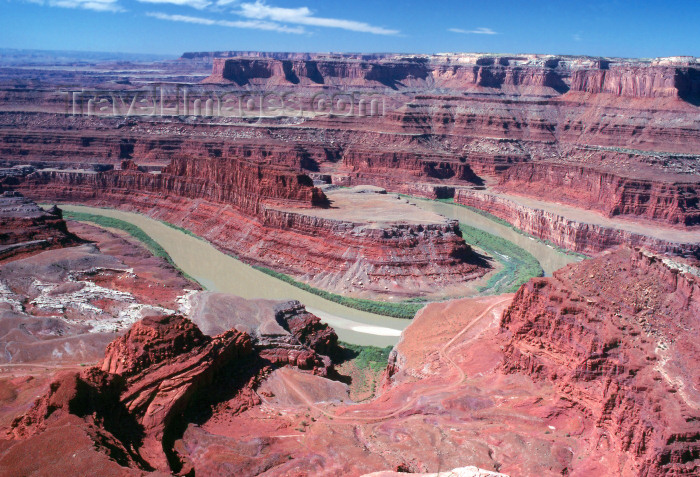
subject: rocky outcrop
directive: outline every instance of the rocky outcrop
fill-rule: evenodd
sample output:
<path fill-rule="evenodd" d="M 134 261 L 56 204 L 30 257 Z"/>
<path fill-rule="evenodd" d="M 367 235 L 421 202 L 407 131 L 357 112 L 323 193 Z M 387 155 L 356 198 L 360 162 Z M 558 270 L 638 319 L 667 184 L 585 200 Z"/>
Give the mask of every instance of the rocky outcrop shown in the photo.
<path fill-rule="evenodd" d="M 81 242 L 79 238 L 69 232 L 63 219 L 61 210 L 55 206 L 47 211 L 39 207 L 31 200 L 16 192 L 8 191 L 0 195 L 0 261 L 30 254 L 49 249 L 75 245 Z"/>
<path fill-rule="evenodd" d="M 641 250 L 622 249 L 560 270 L 551 278 L 534 279 L 520 289 L 501 321 L 502 330 L 508 338 L 503 368 L 510 372 L 520 371 L 550 383 L 574 406 L 580 408 L 597 425 L 599 444 L 627 454 L 631 459 L 619 469 L 618 473 L 650 476 L 665 475 L 693 475 L 700 470 L 700 395 L 697 390 L 698 370 L 694 364 L 700 355 L 695 337 L 700 326 L 700 283 L 697 269 Z"/>
<path fill-rule="evenodd" d="M 181 423 L 182 415 L 213 382 L 214 378 L 226 367 L 243 368 L 246 357 L 252 353 L 250 338 L 243 332 L 228 331 L 213 338 L 205 336 L 188 320 L 179 315 L 148 317 L 134 325 L 129 332 L 109 345 L 101 366 L 61 377 L 52 385 L 48 394 L 37 401 L 32 409 L 13 423 L 11 433 L 16 438 L 25 438 L 43 431 L 68 414 L 84 418 L 87 426 L 99 426 L 105 437 L 108 449 L 115 454 L 122 465 L 147 469 L 180 470 L 181 466 L 173 449 L 173 444 Z"/>
<path fill-rule="evenodd" d="M 277 302 L 266 300 L 247 300 L 231 295 L 219 293 L 204 292 L 192 297 L 191 320 L 210 336 L 229 329 L 236 329 L 251 336 L 253 347 L 260 357 L 275 366 L 293 365 L 321 376 L 335 375 L 331 358 L 338 355 L 338 338 L 333 329 L 321 322 L 319 318 L 308 312 L 299 301 Z"/>
<path fill-rule="evenodd" d="M 261 402 L 255 390 L 262 379 L 276 369 L 288 366 L 311 370 L 310 377 L 319 380 L 316 375 L 334 375 L 332 359 L 319 353 L 337 354 L 337 337 L 334 331 L 305 310 L 299 302 L 246 301 L 238 297 L 216 293 L 201 293 L 193 298 L 192 318 L 211 334 L 204 334 L 192 321 L 179 315 L 150 315 L 132 326 L 128 332 L 108 345 L 102 362 L 96 367 L 61 375 L 50 386 L 48 392 L 10 426 L 7 436 L 19 445 L 29 442 L 43 443 L 47 435 L 67 423 L 95 439 L 94 454 L 105 454 L 126 469 L 156 470 L 190 475 L 192 468 L 178 441 L 189 423 L 211 415 L 213 409 L 225 410 L 230 418 Z M 16 469 L 25 463 L 9 463 L 0 456 L 0 468 Z M 79 461 L 95 457 L 88 453 L 80 456 Z M 214 332 L 228 325 L 234 326 L 212 336 Z"/>
<path fill-rule="evenodd" d="M 227 366 L 241 366 L 240 361 L 251 353 L 250 337 L 241 332 L 229 331 L 212 338 L 205 337 L 189 320 L 176 316 L 148 317 L 138 323 L 125 335 L 109 345 L 100 369 L 106 372 L 122 376 L 126 381 L 126 389 L 120 394 L 120 400 L 131 415 L 135 417 L 143 428 L 143 442 L 139 453 L 152 467 L 163 470 L 177 466 L 172 449 L 176 431 L 172 426 L 179 427 L 178 419 L 191 403 L 192 397 L 212 384 L 217 373 Z"/>

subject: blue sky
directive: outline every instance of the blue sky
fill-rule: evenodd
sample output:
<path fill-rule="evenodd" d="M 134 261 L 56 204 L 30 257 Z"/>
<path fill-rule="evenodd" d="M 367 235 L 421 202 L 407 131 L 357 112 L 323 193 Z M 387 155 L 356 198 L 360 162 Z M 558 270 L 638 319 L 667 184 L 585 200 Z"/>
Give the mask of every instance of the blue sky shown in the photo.
<path fill-rule="evenodd" d="M 425 53 L 448 52 L 542 53 L 637 57 L 683 55 L 700 56 L 700 0 L 651 1 L 647 0 L 568 1 L 538 0 L 465 1 L 447 0 L 393 2 L 378 0 L 335 1 L 329 0 L 0 0 L 0 48 L 52 49 L 174 54 L 190 51 L 233 50 L 381 52 L 408 52 Z"/>

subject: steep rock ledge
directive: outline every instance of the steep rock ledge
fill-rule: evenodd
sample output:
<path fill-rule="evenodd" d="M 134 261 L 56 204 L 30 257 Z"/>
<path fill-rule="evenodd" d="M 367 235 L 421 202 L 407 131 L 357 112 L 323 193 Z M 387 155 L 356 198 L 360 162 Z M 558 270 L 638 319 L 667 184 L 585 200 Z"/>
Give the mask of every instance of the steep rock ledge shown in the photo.
<path fill-rule="evenodd" d="M 574 407 L 581 409 L 598 427 L 597 446 L 607 446 L 627 454 L 629 459 L 617 473 L 649 476 L 672 475 L 695 475 L 700 468 L 700 394 L 697 388 L 700 378 L 696 364 L 700 354 L 696 338 L 700 324 L 700 282 L 692 267 L 640 250 L 622 249 L 559 271 L 551 278 L 533 279 L 519 290 L 513 302 L 503 315 L 501 325 L 507 339 L 503 369 L 509 372 L 522 371 L 537 379 L 549 381 Z"/>
<path fill-rule="evenodd" d="M 250 262 L 292 274 L 322 288 L 342 292 L 346 283 L 360 279 L 366 283 L 365 290 L 370 293 L 428 293 L 481 276 L 488 270 L 461 237 L 457 222 L 444 220 L 436 223 L 416 224 L 397 222 L 378 227 L 349 220 L 322 218 L 303 212 L 316 205 L 326 205 L 327 199 L 321 191 L 313 186 L 308 176 L 286 172 L 278 173 L 276 167 L 257 164 L 225 170 L 226 160 L 178 159 L 161 174 L 140 172 L 129 169 L 96 173 L 39 171 L 26 177 L 19 188 L 35 198 L 114 207 L 137 211 L 185 227 L 221 248 Z"/>
<path fill-rule="evenodd" d="M 29 199 L 16 192 L 6 191 L 0 197 L 0 261 L 18 257 L 44 250 L 74 245 L 82 242 L 79 238 L 68 231 L 66 224 L 63 219 L 61 210 L 55 207 L 46 212 Z"/>
<path fill-rule="evenodd" d="M 635 246 L 643 246 L 658 252 L 675 254 L 700 259 L 700 243 L 696 241 L 686 242 L 682 240 L 666 240 L 641 233 L 602 225 L 582 222 L 570 219 L 552 212 L 519 204 L 509 199 L 482 191 L 465 189 L 457 189 L 454 202 L 486 211 L 510 223 L 521 230 L 544 240 L 548 240 L 560 247 L 590 255 L 624 244 Z"/>
<path fill-rule="evenodd" d="M 649 180 L 627 178 L 620 175 L 575 165 L 565 165 L 524 163 L 515 165 L 503 173 L 499 178 L 499 187 L 504 190 L 558 202 L 563 202 L 586 208 L 593 208 L 609 216 L 628 216 L 690 226 L 700 224 L 700 199 L 698 195 L 700 188 L 697 183 L 661 182 Z"/>

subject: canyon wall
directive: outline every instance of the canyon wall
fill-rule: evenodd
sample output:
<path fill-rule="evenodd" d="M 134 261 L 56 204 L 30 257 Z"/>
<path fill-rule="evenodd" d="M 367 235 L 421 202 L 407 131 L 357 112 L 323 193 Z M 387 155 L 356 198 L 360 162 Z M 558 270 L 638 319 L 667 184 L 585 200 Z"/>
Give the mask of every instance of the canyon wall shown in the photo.
<path fill-rule="evenodd" d="M 676 239 L 655 237 L 646 233 L 643 227 L 635 227 L 637 231 L 599 224 L 589 223 L 579 220 L 567 218 L 564 211 L 560 214 L 519 204 L 512 200 L 482 191 L 463 189 L 457 189 L 454 199 L 456 203 L 486 211 L 495 216 L 506 221 L 521 230 L 538 238 L 549 241 L 560 247 L 589 255 L 593 255 L 616 246 L 624 244 L 635 246 L 643 246 L 658 252 L 681 255 L 691 258 L 700 259 L 700 245 L 696 239 L 686 241 L 681 237 Z M 678 230 L 678 236 L 682 235 L 682 231 Z"/>
<path fill-rule="evenodd" d="M 624 66 L 620 65 L 596 70 L 583 70 L 575 71 L 571 78 L 571 90 L 589 93 L 607 93 L 619 96 L 638 98 L 667 97 L 675 97 L 688 98 L 697 96 L 700 92 L 700 69 L 686 66 L 677 67 L 667 66 L 642 67 L 636 66 Z"/>
<path fill-rule="evenodd" d="M 252 263 L 290 274 L 311 284 L 329 290 L 346 292 L 347 283 L 363 282 L 364 291 L 381 294 L 426 293 L 482 276 L 487 271 L 461 237 L 457 221 L 445 220 L 422 224 L 396 222 L 380 226 L 340 219 L 323 218 L 304 212 L 309 208 L 326 204 L 324 193 L 312 186 L 309 177 L 291 173 L 274 173 L 275 169 L 249 165 L 244 161 L 177 159 L 160 174 L 141 172 L 127 166 L 122 170 L 99 173 L 38 171 L 26 177 L 18 188 L 36 199 L 114 207 L 136 211 L 186 228 L 224 250 Z"/>
<path fill-rule="evenodd" d="M 502 332 L 508 341 L 503 368 L 508 372 L 523 372 L 537 379 L 551 383 L 572 406 L 581 410 L 597 427 L 597 447 L 614 449 L 628 456 L 628 460 L 610 472 L 619 475 L 694 475 L 700 468 L 700 431 L 698 427 L 700 396 L 697 389 L 698 369 L 694 364 L 700 353 L 695 336 L 700 325 L 700 286 L 696 268 L 641 250 L 622 249 L 559 271 L 550 278 L 533 279 L 519 290 L 513 302 L 501 319 Z"/>
<path fill-rule="evenodd" d="M 341 85 L 380 88 L 419 87 L 436 87 L 464 90 L 484 88 L 498 88 L 510 93 L 549 95 L 554 96 L 568 92 L 601 93 L 634 98 L 692 98 L 700 95 L 700 69 L 694 59 L 645 63 L 626 60 L 605 60 L 581 57 L 564 57 L 525 55 L 520 57 L 464 55 L 397 55 L 358 57 L 347 55 L 339 56 L 278 54 L 274 55 L 238 55 L 233 58 L 228 54 L 212 58 L 213 65 L 212 74 L 204 83 L 224 83 L 269 85 Z"/>
<path fill-rule="evenodd" d="M 689 182 L 658 182 L 651 179 L 644 180 L 628 178 L 609 172 L 603 172 L 590 168 L 572 165 L 523 163 L 515 165 L 503 173 L 498 180 L 501 189 L 535 197 L 550 198 L 556 201 L 571 204 L 586 209 L 592 208 L 608 216 L 630 216 L 662 221 L 673 224 L 692 225 L 700 225 L 700 204 L 698 183 Z"/>
<path fill-rule="evenodd" d="M 33 188 L 53 184 L 62 184 L 70 189 L 79 189 L 95 198 L 113 191 L 126 194 L 135 192 L 171 194 L 185 198 L 209 200 L 229 205 L 245 213 L 256 214 L 261 212 L 262 204 L 299 207 L 326 206 L 327 199 L 321 190 L 313 186 L 311 179 L 307 175 L 294 173 L 279 167 L 254 163 L 242 160 L 202 159 L 197 160 L 177 158 L 160 173 L 148 173 L 138 170 L 131 161 L 124 161 L 120 171 L 87 172 L 37 171 L 30 179 Z"/>
<path fill-rule="evenodd" d="M 47 89 L 7 88 L 0 90 L 8 108 L 0 114 L 0 160 L 9 165 L 30 163 L 41 168 L 104 170 L 130 158 L 150 170 L 162 170 L 179 154 L 215 162 L 196 162 L 201 182 L 214 177 L 230 184 L 242 176 L 218 177 L 214 163 L 241 158 L 268 166 L 286 166 L 291 174 L 313 173 L 342 186 L 372 184 L 397 192 L 431 198 L 448 198 L 458 187 L 477 185 L 586 209 L 591 208 L 603 214 L 679 228 L 693 227 L 700 223 L 700 148 L 700 119 L 697 58 L 682 57 L 645 60 L 537 55 L 502 56 L 469 54 L 411 55 L 355 55 L 224 52 L 184 54 L 179 65 L 211 61 L 212 75 L 203 85 L 189 85 L 190 99 L 211 100 L 217 105 L 217 94 L 294 93 L 306 107 L 317 92 L 330 99 L 336 93 L 357 92 L 359 100 L 378 101 L 376 115 L 356 108 L 352 114 L 329 114 L 316 109 L 236 116 L 195 114 L 191 103 L 189 113 L 132 117 L 57 113 L 53 108 L 58 97 Z M 228 186 L 209 190 L 193 178 L 189 186 L 150 178 L 142 179 L 139 186 L 178 189 L 184 196 L 214 201 L 247 200 L 231 196 Z M 583 250 L 601 249 L 585 242 L 622 242 L 628 238 L 610 239 L 607 231 L 597 240 L 592 232 L 569 233 L 569 239 L 551 239 L 559 244 Z M 118 94 L 136 91 L 135 85 L 114 85 Z M 490 207 L 488 201 L 471 201 L 474 207 Z M 509 220 L 505 212 L 484 209 Z M 580 236 L 585 243 L 574 246 Z"/>
<path fill-rule="evenodd" d="M 81 240 L 73 234 L 69 232 L 60 210 L 55 207 L 47 211 L 39 207 L 35 203 L 16 192 L 6 191 L 0 197 L 0 261 L 15 258 L 40 251 L 79 244 Z"/>

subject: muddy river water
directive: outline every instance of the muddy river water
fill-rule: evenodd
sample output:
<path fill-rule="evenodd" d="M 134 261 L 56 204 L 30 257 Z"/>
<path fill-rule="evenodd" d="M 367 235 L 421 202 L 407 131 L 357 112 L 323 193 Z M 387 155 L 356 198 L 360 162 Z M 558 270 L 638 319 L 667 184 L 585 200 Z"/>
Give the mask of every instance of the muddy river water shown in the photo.
<path fill-rule="evenodd" d="M 207 290 L 229 293 L 250 299 L 256 298 L 279 300 L 295 299 L 301 301 L 309 310 L 334 328 L 341 340 L 352 344 L 383 346 L 396 344 L 402 330 L 410 324 L 410 320 L 393 318 L 356 310 L 325 299 L 263 273 L 220 251 L 207 242 L 140 214 L 116 210 L 73 205 L 60 205 L 64 210 L 96 214 L 116 218 L 133 224 L 139 227 L 163 247 L 178 267 L 202 284 Z M 575 259 L 541 243 L 519 234 L 511 229 L 462 207 L 430 201 L 412 200 L 421 207 L 461 221 L 507 239 L 528 250 L 539 260 L 548 274 Z"/>

